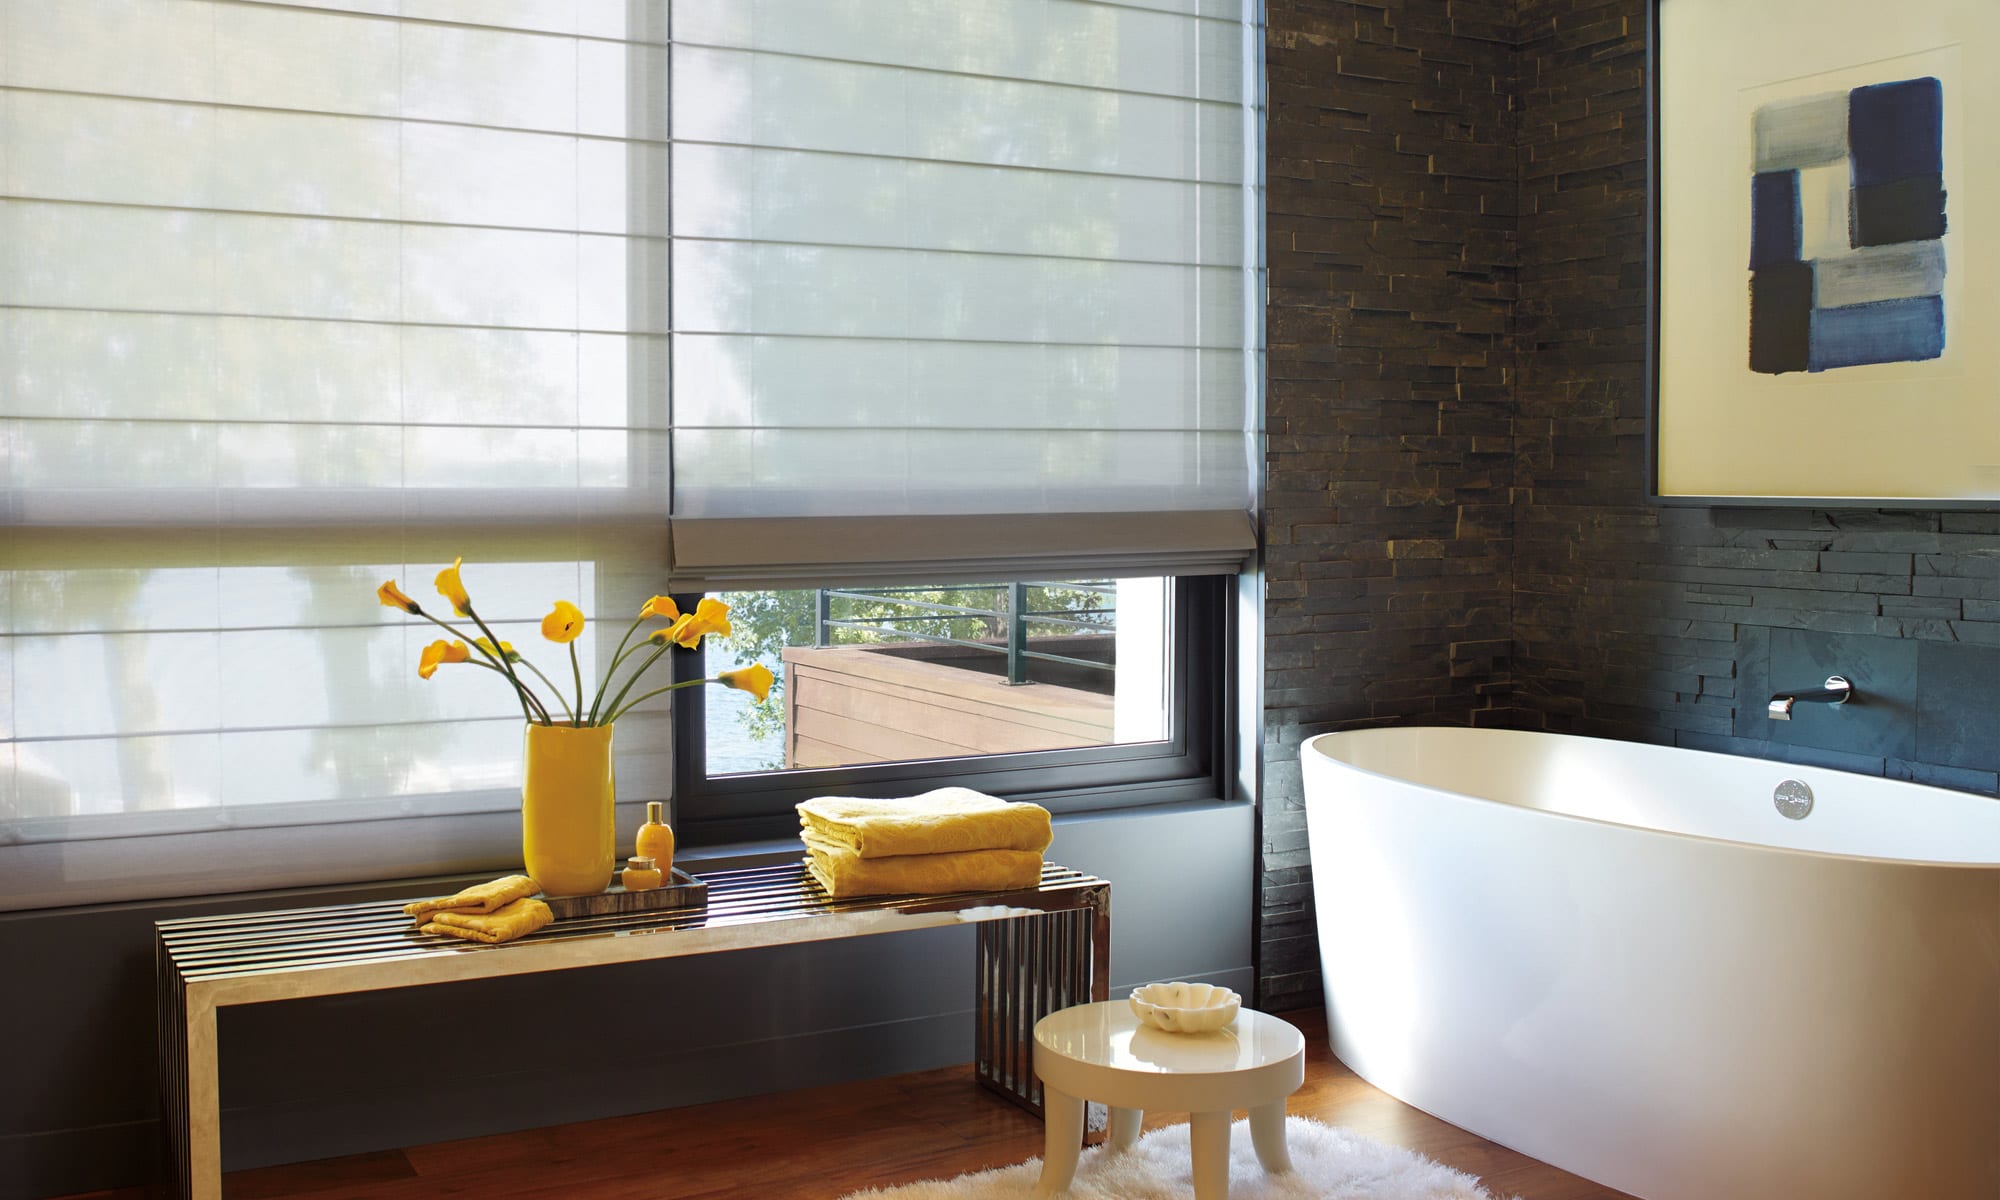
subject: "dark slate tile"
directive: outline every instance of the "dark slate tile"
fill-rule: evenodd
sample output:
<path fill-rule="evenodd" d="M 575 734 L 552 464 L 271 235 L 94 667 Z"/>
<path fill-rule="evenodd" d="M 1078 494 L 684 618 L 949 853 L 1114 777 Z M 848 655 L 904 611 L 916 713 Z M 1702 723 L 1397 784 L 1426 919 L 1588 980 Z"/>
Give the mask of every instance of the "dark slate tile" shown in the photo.
<path fill-rule="evenodd" d="M 1675 737 L 1674 744 L 1683 748 L 1769 760 L 1776 764 L 1789 763 L 1826 768 L 1871 776 L 1883 776 L 1886 766 L 1884 758 L 1835 750 L 1687 731 L 1682 731 Z"/>
<path fill-rule="evenodd" d="M 1888 760 L 1885 771 L 1886 777 L 1932 786 L 1992 795 L 2000 792 L 2000 773 L 1916 762 Z"/>
<path fill-rule="evenodd" d="M 1924 757 L 1916 750 L 1918 643 L 1907 639 L 1792 629 L 1768 630 L 1768 651 L 1760 680 L 1750 680 L 1758 665 L 1743 663 L 1746 684 L 1739 689 L 1733 728 L 1738 737 L 1790 746 L 1819 748 L 1873 757 L 1911 759 Z M 1770 720 L 1765 705 L 1775 690 L 1818 688 L 1834 673 L 1848 678 L 1855 685 L 1855 697 L 1845 704 L 1799 703 L 1790 722 Z"/>
<path fill-rule="evenodd" d="M 1913 758 L 1924 762 L 1985 771 L 2000 771 L 2000 648 L 1951 642 L 1923 642 L 1919 651 L 1917 737 Z"/>

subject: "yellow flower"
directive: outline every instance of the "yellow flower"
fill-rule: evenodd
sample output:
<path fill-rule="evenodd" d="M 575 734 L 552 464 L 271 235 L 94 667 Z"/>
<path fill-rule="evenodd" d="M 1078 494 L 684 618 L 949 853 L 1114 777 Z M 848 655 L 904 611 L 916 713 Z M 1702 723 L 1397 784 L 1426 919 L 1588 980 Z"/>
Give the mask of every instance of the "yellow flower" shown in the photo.
<path fill-rule="evenodd" d="M 451 602 L 456 615 L 463 617 L 472 616 L 469 597 L 460 579 L 460 567 L 463 561 L 461 556 L 455 560 L 452 566 L 439 572 L 435 581 L 438 592 Z"/>
<path fill-rule="evenodd" d="M 773 673 L 762 664 L 754 664 L 748 667 L 721 672 L 718 677 L 719 682 L 732 688 L 749 692 L 757 702 L 764 702 L 774 681 Z"/>
<path fill-rule="evenodd" d="M 418 673 L 422 679 L 428 680 L 440 664 L 451 663 L 466 663 L 471 655 L 464 641 L 451 641 L 437 640 L 425 647 L 421 653 Z"/>
<path fill-rule="evenodd" d="M 416 602 L 400 591 L 393 579 L 383 582 L 377 592 L 379 601 L 385 606 L 400 608 L 412 614 L 421 615 L 421 608 Z"/>
<path fill-rule="evenodd" d="M 639 619 L 643 620 L 656 617 L 672 621 L 678 619 L 681 614 L 675 602 L 670 596 L 660 595 L 651 598 L 643 605 L 639 613 Z"/>
<path fill-rule="evenodd" d="M 504 656 L 508 662 L 519 661 L 521 656 L 517 653 L 511 643 L 503 640 L 500 644 L 500 655 L 495 655 L 491 641 L 486 638 L 475 639 L 475 645 L 489 657 L 497 657 Z"/>
<path fill-rule="evenodd" d="M 685 615 L 672 627 L 671 636 L 682 646 L 691 648 L 698 644 L 702 636 L 710 634 L 726 637 L 731 636 L 732 628 L 728 618 L 729 606 L 718 600 L 703 598 L 694 613 Z"/>
<path fill-rule="evenodd" d="M 570 643 L 582 633 L 585 624 L 584 615 L 577 606 L 567 601 L 554 602 L 554 609 L 541 621 L 541 632 L 546 639 L 559 643 Z"/>

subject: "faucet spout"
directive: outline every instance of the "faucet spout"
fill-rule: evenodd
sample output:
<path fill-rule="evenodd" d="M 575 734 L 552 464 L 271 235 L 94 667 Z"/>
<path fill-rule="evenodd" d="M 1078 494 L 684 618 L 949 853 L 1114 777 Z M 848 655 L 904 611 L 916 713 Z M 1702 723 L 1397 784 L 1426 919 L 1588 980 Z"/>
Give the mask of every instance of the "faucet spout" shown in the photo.
<path fill-rule="evenodd" d="M 1822 688 L 1784 691 L 1777 692 L 1771 697 L 1767 709 L 1768 719 L 1788 721 L 1792 719 L 1793 705 L 1802 702 L 1811 703 L 1844 704 L 1852 698 L 1854 691 L 1852 683 L 1842 675 L 1829 676 Z"/>

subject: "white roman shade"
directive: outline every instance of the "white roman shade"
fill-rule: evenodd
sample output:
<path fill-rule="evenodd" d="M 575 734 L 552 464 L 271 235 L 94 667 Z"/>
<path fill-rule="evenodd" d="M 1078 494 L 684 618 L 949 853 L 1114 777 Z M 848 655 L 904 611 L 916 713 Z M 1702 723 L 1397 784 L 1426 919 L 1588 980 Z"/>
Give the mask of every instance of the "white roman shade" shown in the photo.
<path fill-rule="evenodd" d="M 724 518 L 674 523 L 673 581 L 677 591 L 714 591 L 729 588 L 813 588 L 834 580 L 850 585 L 969 582 L 1014 578 L 1066 579 L 1113 576 L 1230 574 L 1240 570 L 1255 533 L 1246 515 L 1235 511 L 1196 510 L 1149 513 L 1043 514 L 1002 517 L 962 516 L 899 516 L 842 518 Z"/>
<path fill-rule="evenodd" d="M 557 598 L 579 602 L 593 628 L 578 645 L 588 681 L 647 595 L 682 586 L 1234 571 L 1251 549 L 1261 298 L 1255 31 L 1242 0 L 4 0 L 0 8 L 0 879 L 0 907 L 147 893 L 107 842 L 145 834 L 184 857 L 141 869 L 183 891 L 197 864 L 240 861 L 201 887 L 403 875 L 513 853 L 522 720 L 509 692 L 474 670 L 417 679 L 417 651 L 439 632 L 374 602 L 383 578 L 442 611 L 430 578 L 458 555 L 483 616 L 567 683 L 536 624 Z M 671 786 L 665 705 L 619 721 L 620 800 L 661 799 Z M 312 845 L 379 848 L 277 866 L 297 825 L 341 826 Z"/>
<path fill-rule="evenodd" d="M 0 666 L 0 903 L 46 903 L 78 890 L 109 899 L 181 867 L 82 851 L 80 839 L 239 833 L 303 823 L 376 823 L 370 853 L 316 834 L 298 854 L 268 840 L 200 846 L 209 886 L 405 873 L 463 863 L 483 848 L 420 823 L 399 836 L 385 820 L 511 811 L 518 803 L 521 714 L 506 688 L 470 669 L 417 678 L 417 651 L 440 631 L 376 604 L 374 587 L 388 577 L 440 612 L 431 577 L 460 554 L 482 615 L 567 684 L 570 666 L 536 632 L 555 598 L 574 599 L 598 625 L 581 646 L 587 674 L 665 575 L 669 450 L 666 4 L 409 1 L 302 4 L 204 0 L 5 0 L 0 25 L 0 442 L 5 454 Z M 663 707 L 620 729 L 619 783 L 632 802 L 669 790 Z"/>
<path fill-rule="evenodd" d="M 674 505 L 677 586 L 799 578 L 832 563 L 871 578 L 870 561 L 900 560 L 897 578 L 1072 569 L 1171 570 L 1181 558 L 1214 560 L 1215 522 L 1190 513 L 1231 513 L 1232 565 L 1251 549 L 1250 389 L 1258 371 L 1254 101 L 1239 0 L 745 0 L 677 0 L 673 7 Z M 799 526 L 754 518 L 810 519 L 826 543 L 794 553 Z M 1007 518 L 1037 514 L 1073 518 L 1024 524 Z"/>

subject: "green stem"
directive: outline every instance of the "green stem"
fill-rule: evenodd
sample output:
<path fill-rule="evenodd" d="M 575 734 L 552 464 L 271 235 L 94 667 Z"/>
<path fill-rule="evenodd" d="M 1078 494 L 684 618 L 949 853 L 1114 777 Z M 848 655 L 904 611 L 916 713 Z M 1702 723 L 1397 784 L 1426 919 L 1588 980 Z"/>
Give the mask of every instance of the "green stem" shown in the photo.
<path fill-rule="evenodd" d="M 523 657 L 520 664 L 526 667 L 545 683 L 550 689 L 564 709 L 572 724 L 576 724 L 577 718 L 562 695 L 559 687 L 529 660 Z"/>
<path fill-rule="evenodd" d="M 612 676 L 627 655 L 626 646 L 631 636 L 646 618 L 641 616 L 630 624 L 621 639 L 610 666 L 605 672 L 599 688 L 593 697 L 589 715 L 590 722 L 594 724 L 603 701 L 604 695 Z"/>
<path fill-rule="evenodd" d="M 610 716 L 603 723 L 609 725 L 620 716 L 641 704 L 645 700 L 665 692 L 681 688 L 720 681 L 719 679 L 697 679 L 682 681 L 664 686 L 642 695 L 620 709 L 615 706 Z"/>
<path fill-rule="evenodd" d="M 568 646 L 571 661 L 576 697 L 575 711 L 581 712 L 583 707 L 583 695 L 578 655 L 574 639 L 572 639 Z"/>
<path fill-rule="evenodd" d="M 502 676 L 503 679 L 510 678 L 502 669 L 487 662 L 482 662 L 475 660 L 468 660 L 466 664 L 488 670 Z M 526 693 L 528 699 L 532 700 L 544 723 L 548 723 L 548 714 L 538 698 L 531 693 Z M 524 706 L 524 716 L 531 722 L 536 719 L 536 713 L 528 712 Z M 522 691 L 516 687 L 517 697 L 523 695 Z"/>
<path fill-rule="evenodd" d="M 467 603 L 466 613 L 485 634 L 492 647 L 492 652 L 487 656 L 497 658 L 500 666 L 511 681 L 525 694 L 529 691 L 519 680 L 505 654 L 501 640 Z M 542 711 L 543 724 L 551 724 L 547 709 L 537 701 L 537 705 Z"/>
<path fill-rule="evenodd" d="M 510 670 L 505 669 L 503 665 L 490 668 L 500 672 L 514 687 L 526 721 L 536 720 L 536 713 L 530 709 L 530 701 L 540 713 L 543 723 L 548 723 L 547 709 L 532 692 L 523 686 Z M 459 640 L 466 642 L 475 650 L 493 662 L 502 663 L 502 658 L 496 653 L 500 644 L 497 638 L 491 639 L 496 652 L 490 652 L 480 645 L 477 638 L 469 637 L 461 630 L 427 611 L 421 611 L 419 615 L 451 633 Z M 482 621 L 480 629 L 486 629 Z"/>
<path fill-rule="evenodd" d="M 661 645 L 633 674 L 613 699 L 606 711 L 616 713 L 625 696 L 650 667 L 655 662 L 671 648 L 672 642 L 666 642 Z M 610 720 L 605 720 L 603 724 L 609 724 Z"/>

